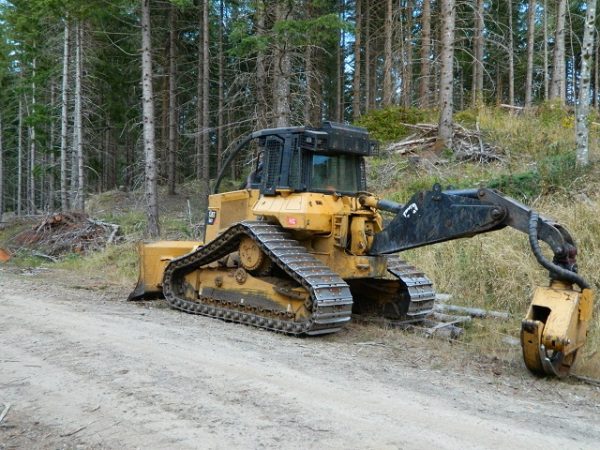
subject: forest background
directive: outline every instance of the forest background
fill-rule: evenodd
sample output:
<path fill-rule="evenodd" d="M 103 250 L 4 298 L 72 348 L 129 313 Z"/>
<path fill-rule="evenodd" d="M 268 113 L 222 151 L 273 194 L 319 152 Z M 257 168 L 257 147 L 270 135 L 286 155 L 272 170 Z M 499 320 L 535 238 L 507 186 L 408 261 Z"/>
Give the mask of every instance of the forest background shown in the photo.
<path fill-rule="evenodd" d="M 415 118 L 437 117 L 441 147 L 451 150 L 453 113 L 470 110 L 479 126 L 478 114 L 485 105 L 522 106 L 526 110 L 541 104 L 569 112 L 576 105 L 586 119 L 588 105 L 598 108 L 599 50 L 593 39 L 596 27 L 595 1 L 439 0 L 368 1 L 364 0 L 240 0 L 104 1 L 13 0 L 0 2 L 0 221 L 4 210 L 18 215 L 57 210 L 84 209 L 87 195 L 117 189 L 129 191 L 145 186 L 150 235 L 159 235 L 156 185 L 164 185 L 172 195 L 181 183 L 198 179 L 198 197 L 204 200 L 226 154 L 240 137 L 256 129 L 276 126 L 303 125 L 318 126 L 323 119 L 363 124 L 384 140 L 398 137 L 383 130 Z M 241 177 L 252 154 L 234 163 L 232 177 Z M 583 130 L 586 153 L 578 154 L 578 163 L 587 164 L 587 130 Z"/>

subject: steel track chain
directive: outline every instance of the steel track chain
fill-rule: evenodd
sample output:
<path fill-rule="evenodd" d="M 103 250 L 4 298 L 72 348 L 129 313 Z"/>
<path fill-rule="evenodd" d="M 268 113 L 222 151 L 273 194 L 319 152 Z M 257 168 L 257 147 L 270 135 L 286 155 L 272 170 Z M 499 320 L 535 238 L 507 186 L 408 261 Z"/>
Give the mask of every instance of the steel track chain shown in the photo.
<path fill-rule="evenodd" d="M 434 311 L 435 293 L 432 282 L 418 269 L 402 260 L 396 255 L 392 255 L 388 257 L 388 271 L 401 280 L 406 286 L 410 301 L 406 322 L 415 322 L 423 320 Z"/>
<path fill-rule="evenodd" d="M 353 302 L 349 287 L 341 278 L 308 252 L 283 229 L 279 226 L 263 222 L 246 221 L 231 226 L 215 239 L 191 253 L 170 261 L 165 270 L 163 280 L 163 291 L 166 299 L 170 306 L 183 311 L 250 325 L 289 334 L 323 334 L 337 331 L 350 321 Z M 242 236 L 249 236 L 273 262 L 289 276 L 310 293 L 311 317 L 303 321 L 295 320 L 288 315 L 282 316 L 281 312 L 255 308 L 250 311 L 238 303 L 201 296 L 195 301 L 182 296 L 185 275 L 201 267 L 216 261 L 237 249 Z"/>

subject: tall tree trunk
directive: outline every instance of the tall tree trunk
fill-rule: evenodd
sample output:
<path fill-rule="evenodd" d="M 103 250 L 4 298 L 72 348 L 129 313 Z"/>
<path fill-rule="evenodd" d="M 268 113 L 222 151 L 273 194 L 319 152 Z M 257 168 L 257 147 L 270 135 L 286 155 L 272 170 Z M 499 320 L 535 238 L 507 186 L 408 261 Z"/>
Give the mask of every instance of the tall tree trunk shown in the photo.
<path fill-rule="evenodd" d="M 527 25 L 527 62 L 526 73 L 525 96 L 525 108 L 530 108 L 532 104 L 533 90 L 533 73 L 534 51 L 535 18 L 536 0 L 529 0 L 528 4 Z"/>
<path fill-rule="evenodd" d="M 257 99 L 256 124 L 259 129 L 263 129 L 268 127 L 270 122 L 268 111 L 267 77 L 266 58 L 265 52 L 262 48 L 257 51 L 256 68 L 256 95 Z M 264 37 L 266 24 L 266 6 L 264 0 L 257 0 L 256 5 L 255 12 L 257 27 L 257 37 Z"/>
<path fill-rule="evenodd" d="M 573 41 L 573 37 L 574 33 L 571 14 L 570 10 L 567 3 L 566 15 L 568 15 L 568 29 L 565 30 L 565 36 L 569 35 L 569 39 L 570 57 L 566 59 L 571 61 L 571 70 L 568 70 L 565 66 L 565 74 L 569 73 L 572 89 L 569 89 L 567 75 L 565 75 L 565 101 L 567 101 L 567 93 L 572 91 L 572 103 L 575 104 L 578 97 L 577 70 L 576 54 L 574 48 Z"/>
<path fill-rule="evenodd" d="M 83 139 L 82 110 L 82 40 L 82 31 L 81 22 L 77 20 L 75 31 L 75 78 L 74 109 L 74 140 L 73 144 L 76 157 L 77 178 L 76 207 L 79 211 L 84 211 L 85 207 L 85 193 Z"/>
<path fill-rule="evenodd" d="M 576 117 L 576 139 L 577 143 L 576 160 L 578 166 L 586 166 L 589 162 L 589 132 L 587 123 L 590 105 L 590 84 L 592 60 L 594 51 L 594 26 L 596 15 L 596 0 L 588 0 L 586 13 L 582 46 L 579 98 Z"/>
<path fill-rule="evenodd" d="M 3 132 L 3 125 L 1 111 L 0 112 L 0 223 L 2 223 L 4 210 L 4 154 L 3 143 L 4 139 Z"/>
<path fill-rule="evenodd" d="M 474 49 L 474 54 L 472 88 L 472 107 L 477 107 L 481 105 L 483 100 L 483 82 L 484 68 L 483 64 L 484 52 L 484 38 L 483 34 L 484 28 L 484 0 L 477 0 L 475 12 Z"/>
<path fill-rule="evenodd" d="M 365 87 L 364 91 L 365 101 L 365 111 L 367 112 L 372 108 L 371 83 L 371 27 L 370 20 L 371 2 L 367 0 L 365 3 L 365 8 L 364 25 L 363 27 L 365 35 L 364 56 L 364 66 L 365 68 L 364 73 Z"/>
<path fill-rule="evenodd" d="M 171 2 L 169 14 L 169 57 L 168 96 L 169 100 L 168 115 L 168 144 L 167 167 L 167 177 L 168 193 L 173 196 L 176 192 L 175 186 L 176 178 L 177 130 L 178 132 L 177 121 L 177 96 L 176 79 L 177 69 L 176 65 L 177 49 L 176 38 L 177 40 L 176 21 L 177 7 Z"/>
<path fill-rule="evenodd" d="M 599 94 L 600 74 L 599 70 L 600 68 L 600 60 L 599 62 L 600 54 L 600 43 L 596 38 L 595 47 L 595 56 L 594 61 L 595 66 L 594 75 L 594 83 L 593 94 L 594 92 L 593 101 L 593 105 L 595 109 L 598 109 Z"/>
<path fill-rule="evenodd" d="M 429 93 L 430 89 L 430 68 L 431 46 L 431 5 L 430 0 L 423 0 L 422 9 L 421 32 L 420 70 L 419 93 L 419 104 L 421 108 L 428 108 L 430 105 Z"/>
<path fill-rule="evenodd" d="M 18 119 L 18 128 L 17 137 L 18 141 L 17 146 L 17 215 L 19 216 L 23 213 L 22 196 L 23 172 L 23 104 L 22 95 L 19 94 Z"/>
<path fill-rule="evenodd" d="M 353 99 L 352 104 L 353 116 L 353 120 L 356 121 L 360 118 L 361 112 L 361 52 L 362 40 L 361 42 L 362 34 L 362 0 L 356 0 L 355 19 L 354 65 L 353 86 Z"/>
<path fill-rule="evenodd" d="M 431 64 L 429 59 L 431 58 L 431 0 L 423 0 L 423 9 L 421 13 L 421 71 L 419 83 L 419 106 L 422 108 L 429 108 L 430 104 L 429 99 L 429 81 L 431 69 Z"/>
<path fill-rule="evenodd" d="M 304 111 L 304 121 L 306 125 L 317 126 L 321 123 L 322 117 L 322 88 L 318 71 L 317 72 L 319 53 L 319 48 L 308 45 L 305 50 L 305 63 L 306 81 L 307 85 L 306 89 Z"/>
<path fill-rule="evenodd" d="M 499 105 L 503 102 L 503 90 L 504 88 L 503 83 L 502 70 L 502 66 L 499 60 L 497 60 L 496 67 L 496 104 Z"/>
<path fill-rule="evenodd" d="M 410 107 L 412 104 L 413 64 L 412 32 L 413 22 L 413 0 L 406 0 L 406 27 L 404 35 L 405 50 L 404 54 L 405 54 L 403 77 L 403 103 L 405 107 Z"/>
<path fill-rule="evenodd" d="M 68 96 L 70 45 L 70 25 L 68 17 L 64 25 L 63 59 L 62 66 L 61 114 L 61 132 L 60 155 L 60 184 L 61 208 L 64 212 L 69 209 L 68 194 L 68 174 L 67 170 L 68 152 Z"/>
<path fill-rule="evenodd" d="M 36 84 L 35 79 L 36 75 L 37 63 L 35 56 L 32 62 L 32 79 L 31 116 L 33 117 L 33 121 L 29 126 L 30 149 L 28 177 L 29 178 L 28 189 L 28 210 L 30 214 L 36 214 L 36 197 L 35 166 L 37 154 L 36 153 L 36 124 L 35 126 L 37 104 L 36 106 Z"/>
<path fill-rule="evenodd" d="M 218 42 L 218 96 L 217 119 L 217 173 L 220 173 L 222 164 L 222 157 L 224 149 L 224 106 L 224 68 L 225 64 L 224 59 L 224 6 L 224 0 L 220 0 L 219 5 L 219 26 L 218 31 L 219 35 Z"/>
<path fill-rule="evenodd" d="M 515 102 L 514 73 L 514 40 L 513 17 L 513 0 L 508 0 L 508 53 L 509 75 L 509 104 L 513 106 Z"/>
<path fill-rule="evenodd" d="M 557 10 L 555 36 L 555 44 L 553 53 L 552 74 L 550 89 L 550 99 L 557 99 L 563 104 L 566 98 L 565 87 L 566 76 L 565 59 L 565 27 L 566 5 L 566 0 L 557 0 Z"/>
<path fill-rule="evenodd" d="M 204 50 L 203 37 L 204 20 L 203 11 L 203 0 L 198 3 L 199 9 L 199 19 L 198 52 L 197 69 L 196 92 L 196 135 L 195 139 L 196 177 L 197 180 L 202 180 L 203 172 L 203 134 L 205 131 L 203 128 L 203 93 L 204 95 L 203 78 L 204 73 L 203 68 L 204 57 L 203 59 Z"/>
<path fill-rule="evenodd" d="M 51 90 L 50 91 L 50 105 L 51 115 L 49 135 L 49 153 L 48 157 L 49 161 L 48 178 L 48 196 L 47 207 L 49 211 L 55 211 L 55 122 L 54 115 L 56 99 L 55 98 L 56 87 L 54 78 L 50 83 Z"/>
<path fill-rule="evenodd" d="M 143 106 L 143 136 L 145 163 L 145 192 L 149 235 L 154 238 L 160 235 L 157 190 L 157 167 L 155 155 L 154 98 L 153 97 L 152 73 L 151 38 L 150 15 L 150 0 L 141 0 L 141 27 L 142 49 L 142 76 Z"/>
<path fill-rule="evenodd" d="M 392 49 L 393 29 L 392 25 L 393 15 L 393 0 L 386 0 L 386 10 L 384 20 L 384 57 L 383 80 L 383 94 L 382 103 L 384 107 L 391 105 L 392 101 L 392 56 L 393 58 Z"/>
<path fill-rule="evenodd" d="M 209 50 L 209 0 L 204 0 L 203 13 L 203 62 L 202 66 L 203 70 L 203 78 L 202 82 L 203 94 L 202 98 L 203 102 L 202 125 L 203 129 L 202 140 L 203 144 L 202 179 L 201 187 L 202 191 L 203 208 L 208 208 L 208 196 L 210 192 L 210 149 L 209 136 L 210 124 L 209 93 L 210 82 L 209 61 L 210 57 Z"/>
<path fill-rule="evenodd" d="M 452 148 L 453 132 L 453 122 L 452 118 L 453 108 L 453 68 L 454 46 L 455 24 L 455 5 L 454 0 L 441 0 L 441 17 L 442 33 L 440 59 L 441 63 L 440 76 L 440 100 L 439 105 L 440 109 L 439 126 L 436 147 L 440 149 L 444 147 L 448 148 Z"/>
<path fill-rule="evenodd" d="M 275 73 L 274 78 L 273 101 L 275 109 L 275 127 L 284 127 L 289 126 L 291 113 L 290 104 L 290 88 L 291 66 L 288 44 L 287 39 L 283 38 L 276 44 L 275 57 Z M 287 2 L 276 2 L 276 21 L 283 21 L 287 19 L 288 7 Z"/>
<path fill-rule="evenodd" d="M 548 57 L 548 7 L 547 0 L 544 0 L 543 11 L 543 37 L 544 43 L 543 47 L 544 67 L 543 73 L 544 77 L 544 99 L 546 102 L 549 98 L 549 88 Z"/>
<path fill-rule="evenodd" d="M 344 119 L 345 103 L 344 95 L 345 91 L 345 60 L 344 56 L 345 50 L 345 30 L 340 30 L 340 36 L 337 47 L 336 60 L 337 64 L 336 77 L 337 80 L 336 87 L 335 120 L 341 123 Z M 339 0 L 338 6 L 339 8 L 339 12 L 342 21 L 345 21 L 345 0 Z"/>

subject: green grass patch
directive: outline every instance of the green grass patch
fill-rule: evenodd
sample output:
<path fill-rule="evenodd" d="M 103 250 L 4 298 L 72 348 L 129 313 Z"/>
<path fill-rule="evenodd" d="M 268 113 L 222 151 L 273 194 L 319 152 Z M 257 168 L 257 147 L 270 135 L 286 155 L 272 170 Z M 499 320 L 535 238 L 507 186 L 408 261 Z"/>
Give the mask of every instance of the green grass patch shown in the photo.
<path fill-rule="evenodd" d="M 371 137 L 382 142 L 388 142 L 400 139 L 412 133 L 412 129 L 404 124 L 415 124 L 432 120 L 437 121 L 435 118 L 436 114 L 432 111 L 415 108 L 408 108 L 395 106 L 389 108 L 374 110 L 362 116 L 355 124 L 364 127 L 368 129 Z"/>
<path fill-rule="evenodd" d="M 83 276 L 104 277 L 109 281 L 119 284 L 124 283 L 130 283 L 137 278 L 138 274 L 139 261 L 137 246 L 134 242 L 124 243 L 126 244 L 108 245 L 105 249 L 84 255 L 73 254 L 66 257 L 54 266 L 61 269 L 80 272 L 78 273 Z"/>

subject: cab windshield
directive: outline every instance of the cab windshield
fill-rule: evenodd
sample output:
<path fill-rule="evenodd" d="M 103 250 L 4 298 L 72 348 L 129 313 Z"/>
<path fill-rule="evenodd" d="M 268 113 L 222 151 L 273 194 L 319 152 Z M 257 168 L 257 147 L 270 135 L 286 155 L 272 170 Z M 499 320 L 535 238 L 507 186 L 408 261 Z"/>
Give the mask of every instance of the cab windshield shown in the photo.
<path fill-rule="evenodd" d="M 356 155 L 351 155 L 343 154 L 333 155 L 313 154 L 312 158 L 311 173 L 311 189 L 340 192 L 358 192 L 360 189 L 360 181 L 359 177 L 360 171 L 360 157 Z"/>

